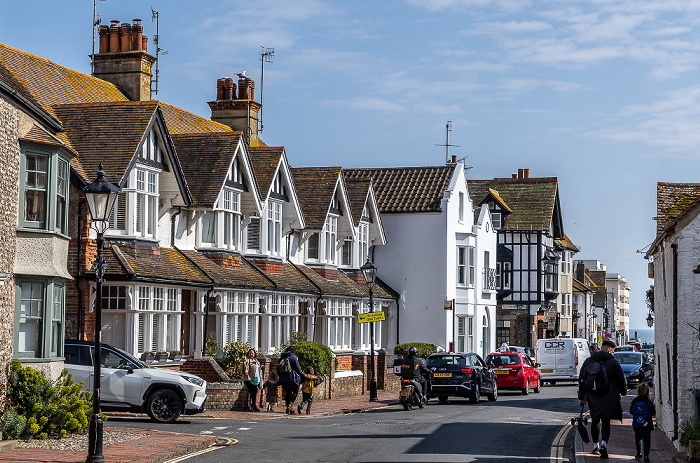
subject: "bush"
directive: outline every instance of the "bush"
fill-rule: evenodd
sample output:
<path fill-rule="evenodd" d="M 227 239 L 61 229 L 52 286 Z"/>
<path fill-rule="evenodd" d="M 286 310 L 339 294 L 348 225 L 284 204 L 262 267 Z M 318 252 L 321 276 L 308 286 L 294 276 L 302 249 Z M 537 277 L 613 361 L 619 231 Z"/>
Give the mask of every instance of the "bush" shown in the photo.
<path fill-rule="evenodd" d="M 700 440 L 700 419 L 689 419 L 684 420 L 681 424 L 680 432 L 680 443 L 685 447 L 687 447 L 690 440 Z"/>
<path fill-rule="evenodd" d="M 414 343 L 404 343 L 395 345 L 394 350 L 394 354 L 399 356 L 403 356 L 405 352 L 407 352 L 409 348 L 413 346 L 417 348 L 419 357 L 427 358 L 431 354 L 437 352 L 437 345 L 427 343 L 418 342 Z"/>
<path fill-rule="evenodd" d="M 296 352 L 302 371 L 308 366 L 312 366 L 316 375 L 321 375 L 326 376 L 330 375 L 331 369 L 331 363 L 333 356 L 330 347 L 309 341 L 295 343 Z"/>
<path fill-rule="evenodd" d="M 231 372 L 234 378 L 241 378 L 240 364 L 250 348 L 249 344 L 241 341 L 231 341 L 223 349 L 223 356 L 219 363 L 226 372 Z"/>
<path fill-rule="evenodd" d="M 76 384 L 65 368 L 54 384 L 42 375 L 42 373 L 30 367 L 23 367 L 19 360 L 13 358 L 7 388 L 7 406 L 1 423 L 4 439 L 24 439 L 56 437 L 62 437 L 70 433 L 84 433 L 88 427 L 88 417 L 92 412 L 90 392 L 80 392 L 82 383 Z"/>

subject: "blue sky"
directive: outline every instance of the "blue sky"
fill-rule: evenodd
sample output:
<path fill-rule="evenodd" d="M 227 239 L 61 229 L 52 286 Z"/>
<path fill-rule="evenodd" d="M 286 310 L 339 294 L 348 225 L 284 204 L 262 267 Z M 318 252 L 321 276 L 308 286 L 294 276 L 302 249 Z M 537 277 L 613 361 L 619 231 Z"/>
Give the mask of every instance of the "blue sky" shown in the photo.
<path fill-rule="evenodd" d="M 152 39 L 151 5 L 160 13 L 160 46 L 169 52 L 160 59 L 160 99 L 208 118 L 207 102 L 216 98 L 216 79 L 245 70 L 256 82 L 256 96 L 259 100 L 260 46 L 276 48 L 274 62 L 265 66 L 263 103 L 264 139 L 268 145 L 285 145 L 292 166 L 362 166 L 435 165 L 444 163 L 445 121 L 452 120 L 451 154 L 466 158 L 470 179 L 508 177 L 520 168 L 529 168 L 532 176 L 556 176 L 559 180 L 566 234 L 583 250 L 575 258 L 600 259 L 610 271 L 624 275 L 631 286 L 632 328 L 645 326 L 644 292 L 649 286 L 646 263 L 638 251 L 654 240 L 656 181 L 696 182 L 700 156 L 700 84 L 696 78 L 700 62 L 700 2 L 673 0 L 418 0 L 374 1 L 270 0 L 244 1 L 107 0 L 96 2 L 102 21 L 143 19 L 144 33 Z M 89 74 L 93 1 L 87 0 L 41 1 L 0 1 L 0 41 Z"/>

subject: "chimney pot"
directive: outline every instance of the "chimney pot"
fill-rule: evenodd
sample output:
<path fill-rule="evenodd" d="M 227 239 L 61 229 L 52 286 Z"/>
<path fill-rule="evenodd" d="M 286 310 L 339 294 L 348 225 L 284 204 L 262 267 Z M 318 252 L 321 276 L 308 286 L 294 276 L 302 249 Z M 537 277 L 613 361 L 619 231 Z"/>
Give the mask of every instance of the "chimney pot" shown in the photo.
<path fill-rule="evenodd" d="M 250 78 L 239 78 L 238 83 L 238 89 L 239 91 L 238 98 L 242 100 L 254 100 L 254 80 Z"/>
<path fill-rule="evenodd" d="M 142 50 L 147 52 L 147 48 L 148 38 L 146 35 L 142 35 L 142 46 L 141 48 Z"/>
<path fill-rule="evenodd" d="M 232 78 L 228 77 L 224 79 L 224 95 L 223 100 L 233 100 L 236 95 L 236 86 Z"/>
<path fill-rule="evenodd" d="M 524 174 L 523 173 L 523 169 L 518 169 L 518 177 L 516 178 L 521 179 L 522 179 Z"/>
<path fill-rule="evenodd" d="M 109 52 L 116 52 L 120 51 L 119 34 L 119 20 L 112 20 L 111 23 L 109 35 Z"/>
<path fill-rule="evenodd" d="M 216 100 L 223 100 L 224 98 L 224 92 L 225 78 L 219 78 L 221 79 L 217 79 L 217 89 Z"/>
<path fill-rule="evenodd" d="M 142 50 L 143 45 L 142 44 L 142 37 L 143 27 L 140 22 L 140 19 L 134 19 L 134 24 L 132 27 L 132 43 L 131 50 Z"/>
<path fill-rule="evenodd" d="M 524 178 L 530 178 L 530 169 L 524 169 Z"/>
<path fill-rule="evenodd" d="M 106 25 L 100 25 L 98 30 L 99 32 L 99 53 L 104 53 L 109 52 L 109 34 L 110 28 Z"/>
<path fill-rule="evenodd" d="M 451 162 L 453 163 L 457 163 L 457 156 L 455 155 L 451 155 Z"/>
<path fill-rule="evenodd" d="M 131 24 L 127 23 L 122 23 L 120 31 L 121 33 L 121 51 L 131 51 L 132 47 L 132 29 Z"/>
<path fill-rule="evenodd" d="M 516 179 L 517 177 L 518 176 L 514 173 L 513 175 L 512 173 L 512 179 Z"/>

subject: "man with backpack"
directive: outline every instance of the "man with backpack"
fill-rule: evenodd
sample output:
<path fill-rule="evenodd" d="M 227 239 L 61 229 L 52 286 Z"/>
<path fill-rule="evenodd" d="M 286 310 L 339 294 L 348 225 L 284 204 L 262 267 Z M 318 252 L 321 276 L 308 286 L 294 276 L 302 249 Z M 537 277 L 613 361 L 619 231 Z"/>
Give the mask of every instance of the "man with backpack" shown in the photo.
<path fill-rule="evenodd" d="M 581 408 L 587 401 L 592 419 L 591 432 L 594 445 L 593 454 L 599 454 L 602 459 L 608 459 L 608 452 L 607 448 L 610 435 L 610 419 L 622 419 L 621 395 L 626 395 L 627 391 L 626 379 L 620 365 L 612 354 L 616 347 L 615 341 L 606 338 L 601 344 L 601 348 L 593 352 L 591 356 L 584 362 L 580 371 L 578 397 Z"/>
<path fill-rule="evenodd" d="M 294 403 L 297 397 L 302 377 L 302 371 L 296 355 L 296 350 L 293 346 L 289 346 L 281 356 L 277 368 L 279 378 L 279 382 L 283 390 L 286 404 L 286 414 L 294 414 Z"/>

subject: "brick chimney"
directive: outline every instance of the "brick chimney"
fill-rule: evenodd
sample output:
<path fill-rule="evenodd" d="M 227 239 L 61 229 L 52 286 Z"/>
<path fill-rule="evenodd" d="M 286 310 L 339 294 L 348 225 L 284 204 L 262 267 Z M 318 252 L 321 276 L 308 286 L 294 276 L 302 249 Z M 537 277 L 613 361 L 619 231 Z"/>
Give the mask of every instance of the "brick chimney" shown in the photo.
<path fill-rule="evenodd" d="M 526 179 L 530 178 L 530 169 L 518 169 L 517 177 L 516 174 L 512 174 L 512 178 L 515 179 Z"/>
<path fill-rule="evenodd" d="M 250 146 L 258 146 L 258 130 L 259 112 L 262 105 L 255 101 L 254 95 L 255 81 L 241 73 L 238 80 L 237 84 L 229 77 L 217 79 L 217 99 L 208 103 L 212 111 L 211 120 L 221 123 L 230 127 L 234 130 L 243 132 L 245 140 Z"/>
<path fill-rule="evenodd" d="M 99 52 L 93 56 L 93 76 L 114 84 L 132 101 L 151 101 L 151 93 L 152 67 L 157 58 L 147 53 L 147 36 L 143 35 L 143 27 L 140 19 L 136 18 L 132 24 L 126 23 L 120 24 L 119 20 L 112 20 L 110 26 L 103 25 L 99 27 Z"/>

